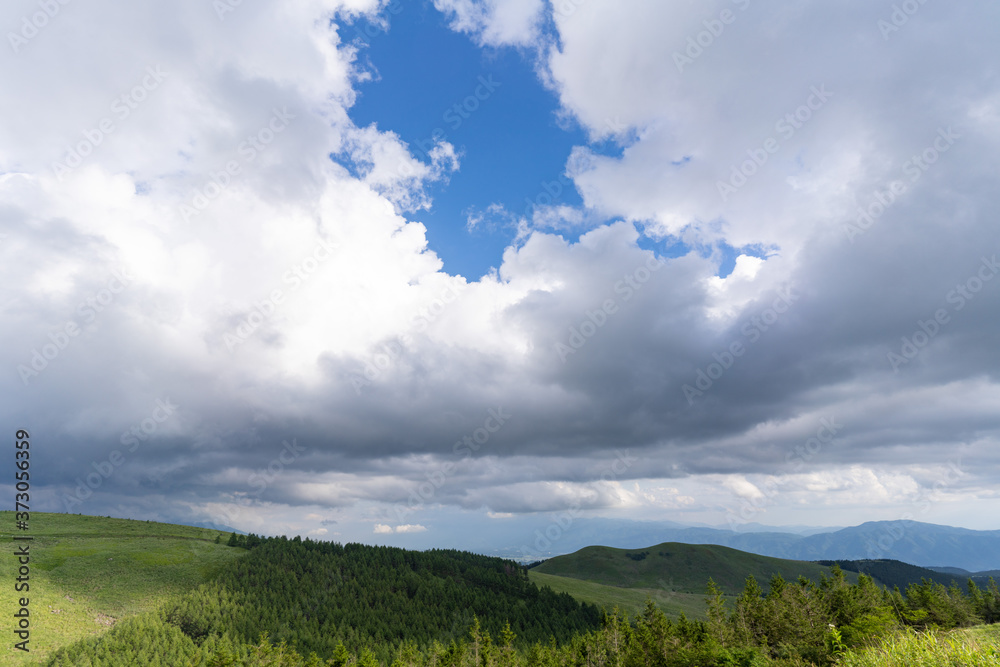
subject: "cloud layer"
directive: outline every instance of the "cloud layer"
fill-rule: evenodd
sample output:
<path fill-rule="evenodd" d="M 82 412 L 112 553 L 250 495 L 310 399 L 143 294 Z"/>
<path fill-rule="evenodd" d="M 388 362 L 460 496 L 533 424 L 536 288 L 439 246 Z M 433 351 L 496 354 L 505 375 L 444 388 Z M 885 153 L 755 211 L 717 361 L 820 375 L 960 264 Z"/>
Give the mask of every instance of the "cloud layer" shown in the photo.
<path fill-rule="evenodd" d="M 46 443 L 38 455 L 46 508 L 226 523 L 248 530 L 326 535 L 335 515 L 342 538 L 454 530 L 444 517 L 461 510 L 495 522 L 575 507 L 594 514 L 725 523 L 746 502 L 755 503 L 753 520 L 821 525 L 897 518 L 933 497 L 921 519 L 991 528 L 970 515 L 998 504 L 997 238 L 1000 96 L 995 69 L 997 8 L 987 3 L 918 5 L 909 13 L 876 3 L 764 2 L 435 1 L 442 20 L 486 48 L 520 48 L 560 103 L 562 123 L 579 123 L 594 141 L 566 156 L 566 172 L 585 205 L 540 211 L 488 275 L 468 278 L 448 274 L 413 213 L 433 205 L 427 188 L 462 167 L 454 147 L 444 141 L 424 160 L 388 129 L 355 126 L 349 115 L 363 71 L 341 25 L 386 9 L 376 1 L 299 0 L 241 5 L 68 4 L 42 22 L 36 2 L 12 2 L 1 11 L 10 49 L 0 62 L 0 228 L 4 421 Z M 719 272 L 726 248 L 735 249 L 735 270 Z M 578 242 L 556 233 L 584 222 Z M 679 242 L 692 249 L 679 257 L 663 248 Z"/>

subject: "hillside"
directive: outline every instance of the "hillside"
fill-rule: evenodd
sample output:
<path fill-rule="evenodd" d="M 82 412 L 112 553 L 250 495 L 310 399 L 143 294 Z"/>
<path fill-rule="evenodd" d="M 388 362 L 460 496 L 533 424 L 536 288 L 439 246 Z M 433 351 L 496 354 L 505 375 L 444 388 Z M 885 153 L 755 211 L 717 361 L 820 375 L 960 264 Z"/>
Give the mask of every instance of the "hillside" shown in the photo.
<path fill-rule="evenodd" d="M 532 569 L 540 573 L 583 580 L 614 587 L 674 591 L 683 593 L 704 594 L 709 577 L 727 594 L 735 595 L 741 591 L 748 576 L 752 575 L 764 586 L 774 574 L 779 574 L 787 580 L 794 581 L 801 575 L 814 581 L 830 574 L 830 568 L 816 563 L 785 560 L 752 554 L 717 545 L 692 545 L 677 543 L 665 543 L 641 549 L 629 550 L 598 546 L 584 548 L 574 553 L 549 559 Z M 848 573 L 848 581 L 857 582 L 857 574 Z"/>
<path fill-rule="evenodd" d="M 558 592 L 566 593 L 578 600 L 598 606 L 610 613 L 616 607 L 633 618 L 642 613 L 648 600 L 652 600 L 667 617 L 677 619 L 682 613 L 689 619 L 707 620 L 706 594 L 679 592 L 671 589 L 625 588 L 596 583 L 579 579 L 541 573 L 534 568 L 529 571 L 529 579 L 539 586 L 547 586 Z M 728 596 L 729 601 L 735 596 Z"/>
<path fill-rule="evenodd" d="M 809 534 L 784 532 L 778 528 L 754 527 L 752 533 L 706 527 L 681 527 L 669 522 L 614 521 L 606 519 L 580 519 L 574 522 L 574 531 L 560 538 L 559 547 L 565 553 L 598 544 L 619 548 L 629 548 L 635 545 L 668 542 L 725 546 L 742 551 L 781 559 L 815 561 L 822 559 L 851 560 L 893 559 L 923 567 L 953 567 L 975 572 L 1000 569 L 1000 531 L 979 531 L 912 521 L 886 521 L 868 522 L 858 526 Z M 540 553 L 535 559 L 559 554 Z M 496 540 L 507 540 L 508 535 L 498 534 Z"/>
<path fill-rule="evenodd" d="M 947 568 L 945 572 L 937 569 L 919 567 L 891 559 L 879 559 L 877 560 L 822 560 L 817 562 L 822 565 L 829 566 L 836 563 L 845 571 L 867 574 L 888 588 L 897 587 L 904 591 L 909 584 L 918 584 L 924 579 L 947 586 L 956 585 L 964 589 L 970 577 L 978 586 L 987 587 L 989 577 L 988 573 L 975 574 L 956 568 Z"/>
<path fill-rule="evenodd" d="M 150 610 L 171 596 L 189 591 L 214 577 L 224 564 L 241 555 L 241 551 L 225 547 L 224 539 L 229 537 L 215 530 L 150 522 L 64 514 L 32 512 L 30 520 L 30 610 L 32 614 L 30 658 L 5 641 L 0 654 L 0 665 L 23 665 L 44 657 L 55 648 L 85 637 L 101 635 L 121 619 Z M 0 578 L 6 582 L 14 581 L 17 564 L 12 557 L 0 558 Z M 0 588 L 0 605 L 5 611 L 14 609 L 17 595 L 11 585 Z M 0 512 L 0 526 L 8 530 L 14 526 L 14 512 Z M 10 545 L 12 534 L 0 532 L 0 539 Z M 214 543 L 217 536 L 223 539 L 221 544 Z"/>
<path fill-rule="evenodd" d="M 512 561 L 451 550 L 409 551 L 397 548 L 291 539 L 233 535 L 213 546 L 227 551 L 229 562 L 212 570 L 210 580 L 191 591 L 192 586 L 163 588 L 157 596 L 148 597 L 147 582 L 114 592 L 121 602 L 145 595 L 153 602 L 164 602 L 153 611 L 122 621 L 102 637 L 92 637 L 58 648 L 49 658 L 47 665 L 107 664 L 169 667 L 202 661 L 220 651 L 246 657 L 263 632 L 304 652 L 330 656 L 343 647 L 350 651 L 370 650 L 373 657 L 389 663 L 397 650 L 434 644 L 446 646 L 467 636 L 474 625 L 500 639 L 512 630 L 511 647 L 550 640 L 567 641 L 577 634 L 599 628 L 602 613 L 597 608 L 530 582 L 524 569 Z M 114 545 L 132 538 L 115 538 L 115 528 L 128 528 L 131 536 L 142 532 L 140 527 L 109 523 L 104 531 L 98 527 L 109 520 L 96 518 L 100 538 Z M 98 560 L 80 565 L 95 580 L 105 563 Z M 162 560 L 162 547 L 148 545 L 147 561 Z M 116 572 L 115 579 L 128 580 L 129 574 Z M 157 535 L 133 539 L 168 539 Z M 131 561 L 143 558 L 136 553 L 128 555 Z"/>
<path fill-rule="evenodd" d="M 68 515 L 32 515 L 32 654 L 3 655 L 3 664 L 55 667 L 175 667 L 180 665 L 385 667 L 476 664 L 485 667 L 593 664 L 594 656 L 617 654 L 624 664 L 649 664 L 650 655 L 668 656 L 677 665 L 755 664 L 788 667 L 779 657 L 796 656 L 830 664 L 829 623 L 836 623 L 847 646 L 862 647 L 872 639 L 903 628 L 956 628 L 1000 620 L 1000 591 L 995 587 L 969 596 L 929 582 L 903 595 L 886 592 L 866 576 L 853 585 L 850 574 L 817 564 L 766 558 L 721 547 L 666 544 L 640 551 L 592 547 L 526 570 L 509 560 L 453 550 L 410 551 L 398 548 L 237 535 L 181 526 Z M 600 609 L 572 598 L 620 607 L 632 616 L 638 643 L 624 646 L 620 638 L 633 631 L 617 613 L 602 623 Z M 744 578 L 751 573 L 765 586 L 775 572 L 792 581 L 801 574 L 822 583 L 776 586 L 768 592 Z M 724 588 L 707 600 L 700 582 L 714 576 Z M 605 581 L 592 581 L 546 573 L 542 569 L 571 571 Z"/>
<path fill-rule="evenodd" d="M 1000 570 L 992 570 L 976 572 L 971 572 L 962 568 L 952 567 L 928 567 L 927 569 L 944 574 L 949 574 L 963 581 L 969 577 L 979 582 L 985 581 L 992 577 L 997 580 L 1000 580 Z"/>

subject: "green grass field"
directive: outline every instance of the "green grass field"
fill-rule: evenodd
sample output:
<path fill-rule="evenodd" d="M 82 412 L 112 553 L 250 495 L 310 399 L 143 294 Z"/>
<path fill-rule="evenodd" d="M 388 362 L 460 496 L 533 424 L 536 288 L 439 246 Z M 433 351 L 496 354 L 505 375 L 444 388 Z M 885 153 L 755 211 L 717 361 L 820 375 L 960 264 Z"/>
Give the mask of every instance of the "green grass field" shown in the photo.
<path fill-rule="evenodd" d="M 910 632 L 885 638 L 869 649 L 850 651 L 838 660 L 838 667 L 1000 667 L 1000 626 L 981 626 L 974 628 L 943 633 L 934 632 L 924 633 Z"/>
<path fill-rule="evenodd" d="M 540 587 L 548 586 L 557 592 L 565 592 L 581 602 L 591 603 L 610 611 L 616 606 L 634 619 L 645 607 L 647 599 L 652 599 L 656 605 L 670 617 L 677 618 L 682 612 L 690 619 L 707 620 L 705 594 L 699 594 L 674 591 L 670 587 L 653 589 L 615 587 L 572 578 L 545 574 L 532 569 L 529 573 L 529 579 Z"/>
<path fill-rule="evenodd" d="M 17 567 L 13 544 L 14 512 L 0 512 L 0 540 L 4 542 L 7 556 L 0 560 L 0 611 L 5 619 L 4 643 L 0 653 L 0 665 L 28 665 L 43 659 L 54 649 L 86 636 L 103 633 L 119 619 L 152 609 L 168 597 L 187 591 L 206 581 L 220 565 L 246 552 L 225 546 L 228 535 L 214 530 L 151 522 L 73 515 L 31 512 L 29 533 L 34 538 L 30 544 L 30 575 L 31 653 L 27 655 L 13 648 L 12 614 L 19 609 L 18 598 L 25 595 L 14 590 Z M 221 543 L 215 544 L 216 536 L 221 536 Z"/>
<path fill-rule="evenodd" d="M 822 574 L 830 575 L 830 568 L 809 562 L 787 560 L 756 555 L 721 546 L 666 543 L 642 549 L 628 550 L 597 546 L 584 548 L 574 553 L 552 558 L 534 568 L 534 572 L 578 579 L 621 588 L 661 591 L 667 589 L 704 596 L 708 579 L 712 578 L 726 594 L 736 595 L 742 591 L 747 576 L 752 574 L 765 589 L 772 575 L 778 573 L 789 581 L 794 581 L 801 575 L 818 582 Z M 857 573 L 845 572 L 847 581 L 857 583 Z M 630 557 L 645 554 L 641 561 Z"/>

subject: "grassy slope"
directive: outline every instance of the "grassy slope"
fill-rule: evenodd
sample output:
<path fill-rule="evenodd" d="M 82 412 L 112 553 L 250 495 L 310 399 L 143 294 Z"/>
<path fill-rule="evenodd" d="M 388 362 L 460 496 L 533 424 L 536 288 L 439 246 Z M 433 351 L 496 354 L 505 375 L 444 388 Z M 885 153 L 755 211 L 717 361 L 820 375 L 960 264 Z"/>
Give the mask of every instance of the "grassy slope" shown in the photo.
<path fill-rule="evenodd" d="M 822 574 L 829 574 L 829 568 L 811 562 L 786 560 L 756 555 L 721 546 L 666 543 L 636 551 L 606 547 L 587 547 L 574 553 L 549 559 L 532 570 L 540 573 L 573 578 L 620 588 L 659 590 L 667 589 L 682 593 L 705 594 L 709 576 L 728 594 L 737 594 L 742 591 L 747 576 L 752 574 L 765 589 L 772 575 L 779 572 L 786 580 L 795 581 L 800 574 L 817 582 Z M 646 558 L 638 561 L 628 558 L 626 554 L 636 554 L 648 551 Z M 848 581 L 856 582 L 857 574 L 847 572 Z"/>
<path fill-rule="evenodd" d="M 979 627 L 945 633 L 904 633 L 883 639 L 874 647 L 849 651 L 837 662 L 840 667 L 993 667 L 1000 665 L 1000 626 L 980 626 Z"/>
<path fill-rule="evenodd" d="M 548 586 L 557 592 L 565 592 L 582 602 L 588 602 L 604 608 L 609 612 L 616 606 L 633 618 L 642 612 L 648 599 L 652 599 L 668 616 L 676 618 L 683 612 L 689 619 L 707 619 L 705 594 L 679 592 L 666 588 L 649 589 L 643 588 L 624 588 L 605 585 L 573 578 L 545 574 L 532 569 L 529 573 L 529 579 L 539 586 Z"/>
<path fill-rule="evenodd" d="M 10 620 L 3 622 L 4 642 L 0 649 L 0 665 L 24 665 L 39 660 L 53 649 L 89 635 L 103 633 L 117 619 L 152 609 L 165 598 L 188 590 L 207 580 L 221 564 L 245 552 L 224 546 L 228 535 L 215 530 L 149 522 L 86 516 L 32 512 L 30 521 L 31 549 L 30 601 L 31 627 L 30 657 L 14 649 L 9 638 Z M 0 611 L 7 620 L 18 609 L 17 598 L 21 596 L 13 588 L 17 565 L 12 555 L 0 559 Z M 14 526 L 14 512 L 0 512 L 0 538 L 8 554 L 14 551 L 11 531 Z M 222 543 L 214 544 L 216 535 L 222 535 Z"/>

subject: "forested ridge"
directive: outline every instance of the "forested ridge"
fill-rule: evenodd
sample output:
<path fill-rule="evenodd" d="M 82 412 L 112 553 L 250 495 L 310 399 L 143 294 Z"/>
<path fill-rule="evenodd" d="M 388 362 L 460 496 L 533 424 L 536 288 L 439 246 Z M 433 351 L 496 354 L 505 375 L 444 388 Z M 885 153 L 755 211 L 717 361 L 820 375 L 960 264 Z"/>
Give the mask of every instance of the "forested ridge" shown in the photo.
<path fill-rule="evenodd" d="M 904 589 L 911 583 L 919 583 L 925 579 L 949 586 L 953 584 L 961 584 L 971 579 L 980 587 L 988 586 L 990 576 L 976 573 L 968 573 L 961 575 L 937 571 L 909 564 L 893 559 L 868 559 L 864 560 L 826 560 L 816 561 L 819 565 L 830 566 L 836 564 L 844 571 L 867 574 L 882 584 L 890 588 L 897 587 Z"/>
<path fill-rule="evenodd" d="M 525 569 L 511 561 L 454 551 L 411 552 L 396 548 L 233 535 L 231 545 L 251 549 L 245 556 L 230 562 L 215 581 L 168 603 L 155 613 L 123 621 L 102 637 L 86 640 L 57 651 L 46 664 L 116 667 L 120 665 L 343 667 L 501 667 L 512 666 L 675 667 L 772 666 L 795 667 L 835 665 L 853 649 L 906 630 L 950 629 L 1000 621 L 1000 590 L 992 579 L 985 589 L 970 581 L 965 590 L 928 581 L 889 591 L 863 573 L 855 585 L 847 581 L 839 567 L 816 583 L 803 577 L 791 583 L 775 575 L 765 589 L 751 576 L 737 600 L 729 603 L 711 580 L 707 585 L 708 622 L 667 618 L 652 602 L 632 621 L 618 611 L 607 613 L 528 582 Z"/>
<path fill-rule="evenodd" d="M 248 554 L 229 563 L 213 581 L 179 598 L 152 616 L 139 618 L 114 629 L 107 639 L 85 641 L 57 652 L 48 664 L 89 664 L 82 660 L 106 642 L 129 642 L 118 629 L 125 627 L 130 635 L 145 634 L 165 649 L 164 666 L 195 657 L 201 644 L 235 646 L 256 642 L 263 633 L 300 651 L 330 657 L 339 645 L 354 654 L 366 647 L 385 660 L 402 644 L 427 648 L 434 640 L 446 644 L 464 639 L 477 618 L 484 632 L 499 637 L 507 627 L 520 648 L 533 642 L 566 641 L 579 632 L 600 627 L 601 613 L 596 606 L 579 603 L 570 596 L 537 587 L 527 579 L 527 570 L 513 561 L 452 550 L 410 551 L 399 548 L 232 534 L 229 546 L 250 549 Z"/>

